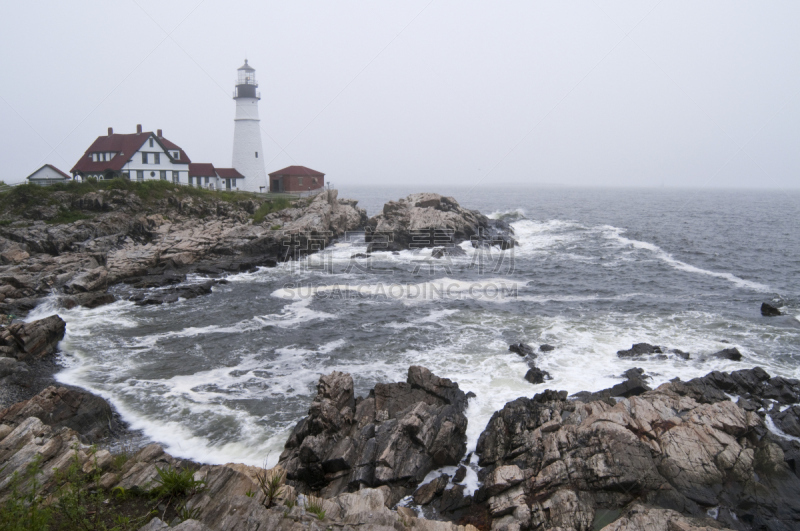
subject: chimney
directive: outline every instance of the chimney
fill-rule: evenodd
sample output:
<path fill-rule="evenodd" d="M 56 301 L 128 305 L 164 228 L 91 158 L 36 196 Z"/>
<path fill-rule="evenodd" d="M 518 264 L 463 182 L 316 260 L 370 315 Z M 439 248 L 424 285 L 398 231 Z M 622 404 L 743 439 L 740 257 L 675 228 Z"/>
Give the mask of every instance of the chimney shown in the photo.
<path fill-rule="evenodd" d="M 137 129 L 137 133 L 142 133 L 142 126 L 141 124 L 137 124 L 136 129 Z"/>
<path fill-rule="evenodd" d="M 108 136 L 111 136 L 113 133 L 113 129 L 112 127 L 108 127 Z"/>
<path fill-rule="evenodd" d="M 162 129 L 158 129 L 157 132 L 157 137 L 160 138 L 162 137 Z"/>

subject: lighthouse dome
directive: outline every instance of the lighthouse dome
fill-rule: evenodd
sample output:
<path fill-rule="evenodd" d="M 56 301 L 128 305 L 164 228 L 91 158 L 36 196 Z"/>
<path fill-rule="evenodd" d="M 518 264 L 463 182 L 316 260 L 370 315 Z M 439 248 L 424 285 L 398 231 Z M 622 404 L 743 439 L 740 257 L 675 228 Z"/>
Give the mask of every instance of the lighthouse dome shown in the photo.
<path fill-rule="evenodd" d="M 247 59 L 245 59 L 244 65 L 243 65 L 236 70 L 252 71 L 255 71 L 255 69 L 250 66 Z"/>

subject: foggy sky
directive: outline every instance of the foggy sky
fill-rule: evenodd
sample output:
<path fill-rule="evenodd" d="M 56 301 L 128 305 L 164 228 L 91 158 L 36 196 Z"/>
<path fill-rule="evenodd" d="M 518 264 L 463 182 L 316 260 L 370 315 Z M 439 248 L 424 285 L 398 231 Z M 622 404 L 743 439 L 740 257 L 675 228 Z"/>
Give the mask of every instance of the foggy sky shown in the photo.
<path fill-rule="evenodd" d="M 800 2 L 606 0 L 566 2 L 430 0 L 394 2 L 301 1 L 253 2 L 128 0 L 115 2 L 3 2 L 0 38 L 0 179 L 16 183 L 46 162 L 68 172 L 92 141 L 111 125 L 117 133 L 132 133 L 139 122 L 147 130 L 163 129 L 165 137 L 183 147 L 193 161 L 230 167 L 233 133 L 235 73 L 246 57 L 256 70 L 261 92 L 260 115 L 267 172 L 295 163 L 324 172 L 335 185 L 472 185 L 521 184 L 528 185 L 800 188 Z"/>

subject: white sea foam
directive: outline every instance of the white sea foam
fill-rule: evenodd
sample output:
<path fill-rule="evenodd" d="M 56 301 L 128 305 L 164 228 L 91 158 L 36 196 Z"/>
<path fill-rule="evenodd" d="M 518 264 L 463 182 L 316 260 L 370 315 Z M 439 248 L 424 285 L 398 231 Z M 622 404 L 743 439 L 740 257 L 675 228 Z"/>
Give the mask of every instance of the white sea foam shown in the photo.
<path fill-rule="evenodd" d="M 703 269 L 681 261 L 674 258 L 668 253 L 656 245 L 651 243 L 626 238 L 621 234 L 625 232 L 625 229 L 614 227 L 606 226 L 601 228 L 607 238 L 618 242 L 623 246 L 650 251 L 656 258 L 666 263 L 675 269 L 691 273 L 700 274 L 722 279 L 726 280 L 740 287 L 762 292 L 772 292 L 773 290 L 767 285 L 752 281 L 746 280 L 726 272 L 719 272 Z"/>
<path fill-rule="evenodd" d="M 770 431 L 771 431 L 776 435 L 785 439 L 800 443 L 800 438 L 787 434 L 775 425 L 773 420 L 769 414 L 764 416 L 765 423 Z"/>
<path fill-rule="evenodd" d="M 526 211 L 520 207 L 515 209 L 507 210 L 500 210 L 490 213 L 487 217 L 491 219 L 500 219 L 508 222 L 517 221 L 522 219 L 526 219 Z"/>

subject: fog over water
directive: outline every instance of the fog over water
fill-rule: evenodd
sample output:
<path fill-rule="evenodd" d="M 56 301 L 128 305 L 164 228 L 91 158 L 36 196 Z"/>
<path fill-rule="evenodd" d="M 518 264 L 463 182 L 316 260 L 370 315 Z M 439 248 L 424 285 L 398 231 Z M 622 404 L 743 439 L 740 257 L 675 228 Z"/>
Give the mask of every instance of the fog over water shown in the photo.
<path fill-rule="evenodd" d="M 292 2 L 223 2 L 216 0 L 92 2 L 10 2 L 3 6 L 4 27 L 0 35 L 0 152 L 4 182 L 18 182 L 46 162 L 68 172 L 93 140 L 111 126 L 117 132 L 163 129 L 166 137 L 181 146 L 194 161 L 230 165 L 233 133 L 235 71 L 247 56 L 260 81 L 263 148 L 268 173 L 294 163 L 317 169 L 340 187 L 374 184 L 494 185 L 498 183 L 600 186 L 797 188 L 800 181 L 800 35 L 798 2 L 690 1 L 467 2 L 451 0 Z"/>

